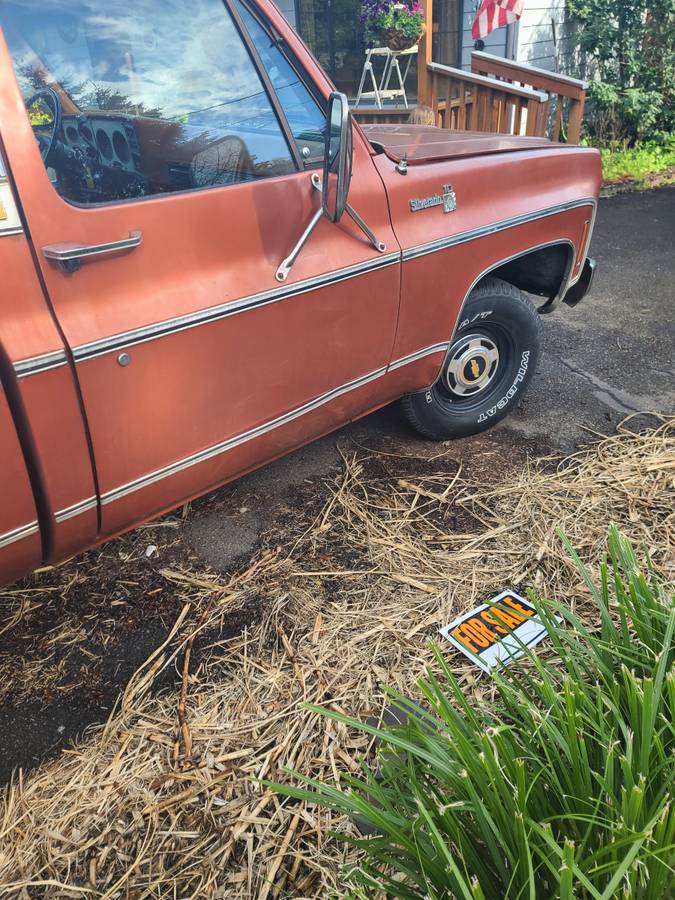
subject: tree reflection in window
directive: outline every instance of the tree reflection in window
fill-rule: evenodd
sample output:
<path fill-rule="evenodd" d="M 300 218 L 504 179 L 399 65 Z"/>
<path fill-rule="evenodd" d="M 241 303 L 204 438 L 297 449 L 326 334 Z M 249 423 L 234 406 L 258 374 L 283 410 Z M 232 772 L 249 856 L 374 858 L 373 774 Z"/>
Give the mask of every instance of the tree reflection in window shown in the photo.
<path fill-rule="evenodd" d="M 189 4 L 175 0 L 122 0 L 114 4 L 100 0 L 9 0 L 0 4 L 0 18 L 24 98 L 47 86 L 55 90 L 62 106 L 63 122 L 60 139 L 71 157 L 54 154 L 55 187 L 67 198 L 80 202 L 110 202 L 130 196 L 223 185 L 289 173 L 295 170 L 289 149 L 257 72 L 222 0 L 194 0 Z M 79 159 L 84 170 L 75 171 Z"/>

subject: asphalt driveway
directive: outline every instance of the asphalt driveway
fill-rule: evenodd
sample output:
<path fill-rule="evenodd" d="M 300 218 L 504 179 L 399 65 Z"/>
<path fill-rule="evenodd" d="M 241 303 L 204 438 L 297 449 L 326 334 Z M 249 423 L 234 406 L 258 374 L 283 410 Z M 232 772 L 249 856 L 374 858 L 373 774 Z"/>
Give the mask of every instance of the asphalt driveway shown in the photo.
<path fill-rule="evenodd" d="M 675 412 L 675 186 L 644 193 L 625 194 L 601 200 L 590 253 L 597 258 L 599 267 L 591 295 L 573 310 L 564 307 L 545 320 L 546 347 L 540 370 L 523 405 L 522 414 L 505 422 L 505 426 L 526 433 L 546 434 L 560 450 L 572 450 L 584 437 L 582 426 L 605 432 L 626 416 L 641 411 Z"/>
<path fill-rule="evenodd" d="M 87 724 L 104 720 L 132 672 L 162 641 L 175 616 L 176 588 L 162 577 L 162 567 L 174 560 L 226 572 L 244 564 L 263 542 L 283 544 L 289 516 L 299 515 L 309 489 L 318 504 L 328 495 L 325 483 L 340 466 L 339 446 L 378 448 L 394 455 L 431 457 L 438 447 L 415 436 L 395 404 L 196 502 L 184 516 L 174 516 L 168 526 L 152 526 L 74 560 L 58 571 L 36 576 L 25 586 L 35 595 L 35 614 L 22 616 L 18 626 L 11 627 L 13 597 L 0 591 L 0 705 L 0 779 L 7 778 L 16 766 L 30 767 L 70 742 Z M 597 434 L 609 434 L 624 417 L 637 414 L 634 425 L 649 421 L 642 413 L 675 413 L 675 187 L 645 193 L 626 194 L 601 200 L 591 252 L 600 262 L 593 293 L 574 309 L 563 307 L 544 319 L 546 349 L 530 389 L 510 418 L 481 437 L 454 442 L 451 453 L 479 473 L 482 464 L 494 481 L 511 461 L 554 452 L 571 452 Z M 158 562 L 144 551 L 159 543 Z"/>

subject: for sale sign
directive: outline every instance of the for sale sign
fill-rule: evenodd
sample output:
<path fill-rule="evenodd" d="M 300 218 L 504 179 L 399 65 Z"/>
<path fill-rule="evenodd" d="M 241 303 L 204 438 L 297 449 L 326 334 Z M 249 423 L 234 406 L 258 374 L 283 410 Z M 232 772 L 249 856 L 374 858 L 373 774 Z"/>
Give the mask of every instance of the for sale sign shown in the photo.
<path fill-rule="evenodd" d="M 537 614 L 536 608 L 527 600 L 512 591 L 504 591 L 486 603 L 459 617 L 448 625 L 440 629 L 440 633 L 484 671 L 488 671 L 499 665 L 505 665 L 523 654 L 524 648 L 536 645 L 547 633 Z M 556 617 L 558 624 L 562 620 Z"/>

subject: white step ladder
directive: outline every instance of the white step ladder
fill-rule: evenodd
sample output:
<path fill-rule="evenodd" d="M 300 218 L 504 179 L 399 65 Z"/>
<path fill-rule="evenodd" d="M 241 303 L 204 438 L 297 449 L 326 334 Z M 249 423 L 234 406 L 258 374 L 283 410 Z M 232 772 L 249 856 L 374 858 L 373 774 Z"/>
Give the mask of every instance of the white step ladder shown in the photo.
<path fill-rule="evenodd" d="M 405 108 L 409 108 L 405 86 L 413 56 L 418 53 L 418 45 L 405 50 L 395 51 L 387 47 L 368 48 L 362 72 L 356 99 L 354 106 L 358 106 L 362 99 L 374 99 L 378 108 L 383 109 L 383 100 L 394 100 L 402 97 Z M 379 83 L 376 78 L 374 70 L 373 57 L 384 57 L 384 68 Z M 399 57 L 408 56 L 403 74 L 399 62 Z M 393 72 L 398 83 L 398 87 L 389 88 Z M 372 90 L 364 90 L 368 76 L 372 85 Z"/>

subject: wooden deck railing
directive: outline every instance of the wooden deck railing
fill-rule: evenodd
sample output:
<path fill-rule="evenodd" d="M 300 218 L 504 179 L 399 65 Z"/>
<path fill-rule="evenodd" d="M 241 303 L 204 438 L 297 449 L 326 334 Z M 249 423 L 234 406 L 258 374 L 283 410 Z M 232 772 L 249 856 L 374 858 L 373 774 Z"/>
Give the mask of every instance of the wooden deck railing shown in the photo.
<path fill-rule="evenodd" d="M 437 125 L 450 129 L 533 135 L 545 134 L 549 94 L 432 62 L 426 66 L 425 90 L 429 93 L 417 100 L 435 111 Z M 354 110 L 356 118 L 363 124 L 377 123 L 382 124 L 398 123 L 408 118 L 410 110 L 403 107 L 386 106 L 382 108 L 362 106 Z"/>
<path fill-rule="evenodd" d="M 586 85 L 583 81 L 528 65 L 518 64 L 513 61 L 487 53 L 474 51 L 471 58 L 472 73 L 490 77 L 506 84 L 519 85 L 548 93 L 550 98 L 546 104 L 545 119 L 546 130 L 542 134 L 548 133 L 553 141 L 559 141 L 564 136 L 568 143 L 579 143 L 585 99 Z M 555 112 L 549 124 L 549 107 L 553 97 L 555 106 Z"/>
<path fill-rule="evenodd" d="M 483 52 L 472 52 L 471 73 L 433 62 L 431 33 L 428 28 L 420 39 L 417 66 L 417 103 L 432 107 L 439 125 L 446 128 L 541 136 L 548 136 L 554 141 L 565 140 L 570 143 L 579 143 L 585 96 L 585 82 Z M 386 106 L 382 109 L 362 106 L 354 112 L 360 122 L 396 123 L 407 120 L 410 112 L 406 107 Z M 433 22 L 433 0 L 422 0 L 427 23 Z"/>
<path fill-rule="evenodd" d="M 480 75 L 432 62 L 427 65 L 428 92 L 427 103 L 436 113 L 438 126 L 454 129 L 516 134 L 538 135 L 544 133 L 548 104 L 548 95 L 544 92 L 518 86 Z"/>

